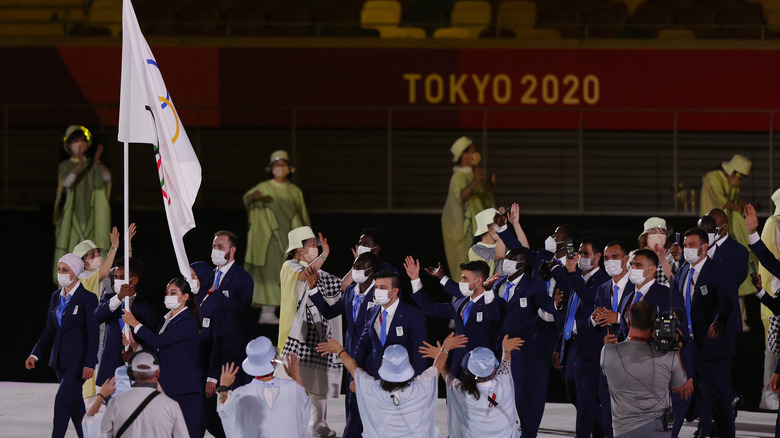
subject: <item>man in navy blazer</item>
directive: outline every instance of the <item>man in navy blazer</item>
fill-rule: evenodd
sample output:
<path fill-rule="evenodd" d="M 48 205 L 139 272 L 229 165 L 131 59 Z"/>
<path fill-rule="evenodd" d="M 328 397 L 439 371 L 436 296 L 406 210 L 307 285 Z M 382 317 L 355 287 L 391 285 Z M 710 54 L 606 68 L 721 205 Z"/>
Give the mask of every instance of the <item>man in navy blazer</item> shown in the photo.
<path fill-rule="evenodd" d="M 353 263 L 351 274 L 353 281 L 335 303 L 331 305 L 324 298 L 315 288 L 308 291 L 310 299 L 325 318 L 331 319 L 344 315 L 347 323 L 344 346 L 348 354 L 353 357 L 357 357 L 356 353 L 358 342 L 363 332 L 369 311 L 368 305 L 373 302 L 375 285 L 374 275 L 380 272 L 381 262 L 378 256 L 372 252 L 366 252 L 359 254 Z M 358 409 L 357 398 L 352 391 L 348 390 L 345 397 L 345 402 L 347 413 L 346 423 L 343 437 L 360 437 L 362 433 L 362 424 Z M 347 372 L 347 380 L 352 387 L 352 376 Z M 363 243 L 364 234 L 360 239 Z"/>
<path fill-rule="evenodd" d="M 501 322 L 501 306 L 492 289 L 485 290 L 484 283 L 489 276 L 489 267 L 485 261 L 474 261 L 461 264 L 462 275 L 459 287 L 463 296 L 452 303 L 435 303 L 426 293 L 419 278 L 420 263 L 409 255 L 404 264 L 407 273 L 412 281 L 413 298 L 425 315 L 441 318 L 454 320 L 456 336 L 465 334 L 468 338 L 468 343 L 465 349 L 459 349 L 452 354 L 451 372 L 460 378 L 461 362 L 466 353 L 477 347 L 484 347 L 495 351 Z"/>
<path fill-rule="evenodd" d="M 629 328 L 627 323 L 628 313 L 631 305 L 637 302 L 646 301 L 654 305 L 656 309 L 656 314 L 659 315 L 670 310 L 670 304 L 672 309 L 677 309 L 678 313 L 683 311 L 684 305 L 681 295 L 675 295 L 672 302 L 670 302 L 671 294 L 670 288 L 657 282 L 651 268 L 657 270 L 659 260 L 656 253 L 648 249 L 641 249 L 634 252 L 629 273 L 629 280 L 634 286 L 634 291 L 631 295 L 621 317 L 620 328 L 616 337 L 618 341 L 624 341 L 628 335 Z"/>
<path fill-rule="evenodd" d="M 539 308 L 551 313 L 557 312 L 554 301 L 547 293 L 546 283 L 530 275 L 530 254 L 527 248 L 520 246 L 508 251 L 503 266 L 503 274 L 492 286 L 492 290 L 501 302 L 503 316 L 497 343 L 507 334 L 511 338 L 519 337 L 525 341 L 524 346 L 511 352 L 512 358 L 511 367 L 515 389 L 515 401 L 523 437 L 536 437 L 543 414 L 546 397 L 550 358 L 541 359 L 538 355 L 535 334 Z M 560 293 L 557 298 L 563 299 Z"/>
<path fill-rule="evenodd" d="M 124 326 L 122 319 L 125 297 L 129 298 L 131 310 L 143 324 L 153 327 L 157 326 L 158 318 L 155 308 L 144 300 L 136 290 L 142 274 L 142 268 L 140 262 L 131 258 L 129 263 L 130 277 L 127 284 L 122 285 L 119 293 L 113 292 L 108 292 L 103 295 L 98 306 L 94 312 L 94 317 L 97 324 L 105 323 L 104 345 L 100 361 L 100 365 L 96 379 L 96 384 L 100 386 L 108 379 L 114 376 L 116 368 L 124 364 L 123 351 L 124 351 L 122 330 Z M 115 280 L 124 280 L 124 263 L 121 259 L 108 275 L 112 280 L 112 284 L 116 284 Z"/>
<path fill-rule="evenodd" d="M 206 292 L 213 292 L 220 293 L 227 297 L 233 320 L 227 322 L 227 328 L 229 335 L 224 337 L 223 349 L 226 357 L 232 362 L 240 363 L 246 356 L 245 347 L 252 338 L 252 326 L 249 320 L 249 314 L 251 307 L 254 288 L 254 282 L 251 276 L 238 264 L 234 262 L 237 249 L 237 236 L 231 231 L 222 230 L 215 233 L 212 245 L 211 261 L 215 266 L 213 286 Z M 235 384 L 239 386 L 248 382 L 250 378 L 240 369 Z M 198 304 L 204 299 L 206 291 L 201 291 L 195 296 Z"/>
<path fill-rule="evenodd" d="M 97 306 L 97 296 L 85 289 L 77 279 L 84 269 L 82 260 L 74 254 L 70 253 L 59 259 L 58 266 L 58 282 L 62 288 L 52 293 L 44 330 L 25 363 L 27 369 L 33 369 L 37 361 L 49 354 L 48 366 L 54 368 L 60 385 L 54 401 L 53 438 L 65 437 L 68 426 L 68 420 L 72 421 L 79 437 L 83 436 L 81 422 L 85 412 L 85 408 L 82 397 L 82 386 L 85 381 L 93 376 L 97 360 L 98 336 L 98 326 L 94 318 L 93 313 Z"/>
<path fill-rule="evenodd" d="M 691 358 L 699 380 L 702 418 L 700 432 L 702 436 L 710 436 L 711 424 L 706 415 L 715 420 L 719 437 L 735 437 L 734 413 L 732 405 L 734 394 L 731 384 L 731 362 L 734 355 L 738 321 L 732 320 L 732 310 L 735 305 L 736 287 L 728 268 L 721 266 L 707 256 L 708 236 L 703 230 L 696 228 L 686 231 L 684 243 L 684 258 L 687 264 L 681 267 L 674 277 L 672 291 L 683 296 L 685 318 L 682 324 L 683 332 L 689 336 L 690 354 L 680 354 L 687 371 L 690 367 Z M 682 403 L 675 411 L 675 429 L 680 417 L 684 416 Z"/>
<path fill-rule="evenodd" d="M 378 379 L 378 370 L 382 363 L 382 358 L 385 348 L 390 345 L 403 345 L 407 350 L 415 375 L 421 374 L 427 367 L 427 359 L 418 351 L 427 337 L 426 323 L 423 313 L 415 307 L 401 301 L 399 296 L 400 290 L 400 281 L 397 275 L 391 271 L 381 271 L 373 277 L 376 284 L 374 292 L 374 301 L 368 304 L 368 313 L 363 330 L 357 345 L 355 359 L 359 367 L 371 375 Z"/>

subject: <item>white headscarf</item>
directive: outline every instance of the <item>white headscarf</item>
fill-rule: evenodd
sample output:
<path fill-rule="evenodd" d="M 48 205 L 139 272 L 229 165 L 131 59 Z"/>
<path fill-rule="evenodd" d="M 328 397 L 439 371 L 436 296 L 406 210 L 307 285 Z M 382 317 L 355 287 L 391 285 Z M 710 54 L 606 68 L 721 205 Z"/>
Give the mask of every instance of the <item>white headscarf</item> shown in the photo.
<path fill-rule="evenodd" d="M 69 266 L 71 270 L 75 275 L 78 278 L 80 274 L 84 271 L 84 265 L 82 259 L 73 253 L 69 253 L 64 255 L 59 259 L 58 263 L 64 263 Z"/>

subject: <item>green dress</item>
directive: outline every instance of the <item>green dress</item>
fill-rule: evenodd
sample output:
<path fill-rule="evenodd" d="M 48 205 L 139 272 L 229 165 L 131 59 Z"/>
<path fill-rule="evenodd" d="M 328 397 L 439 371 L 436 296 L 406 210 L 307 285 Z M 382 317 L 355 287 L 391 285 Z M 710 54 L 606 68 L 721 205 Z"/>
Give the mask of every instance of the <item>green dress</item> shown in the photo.
<path fill-rule="evenodd" d="M 281 298 L 280 281 L 279 275 L 285 259 L 285 251 L 288 245 L 287 236 L 293 228 L 311 225 L 301 190 L 294 183 L 280 183 L 272 179 L 260 183 L 248 191 L 244 197 L 258 190 L 263 194 L 261 199 L 247 203 L 249 226 L 247 241 L 247 250 L 244 267 L 254 279 L 253 307 L 266 305 L 279 306 Z"/>
<path fill-rule="evenodd" d="M 104 181 L 103 175 L 99 166 L 92 159 L 86 159 L 79 172 L 74 183 L 67 189 L 62 184 L 67 177 L 78 165 L 77 161 L 70 159 L 60 163 L 58 171 L 59 181 L 54 209 L 54 220 L 56 240 L 53 277 L 56 283 L 57 262 L 63 255 L 72 252 L 75 246 L 83 240 L 92 240 L 98 248 L 106 248 L 110 246 L 110 234 L 111 212 L 109 202 L 110 182 Z"/>

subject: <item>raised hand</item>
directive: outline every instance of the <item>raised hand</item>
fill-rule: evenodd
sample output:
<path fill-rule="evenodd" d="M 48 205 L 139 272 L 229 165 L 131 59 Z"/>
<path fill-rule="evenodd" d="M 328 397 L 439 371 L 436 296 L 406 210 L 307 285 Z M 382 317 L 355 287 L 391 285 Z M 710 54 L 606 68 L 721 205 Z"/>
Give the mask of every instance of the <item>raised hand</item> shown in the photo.
<path fill-rule="evenodd" d="M 485 169 L 481 167 L 477 167 L 474 171 L 474 181 L 475 181 L 479 182 L 484 180 L 486 175 Z"/>
<path fill-rule="evenodd" d="M 491 289 L 494 283 L 500 278 L 501 274 L 494 274 L 494 275 L 490 277 L 486 280 L 483 283 L 483 287 L 486 291 L 487 290 Z"/>
<path fill-rule="evenodd" d="M 411 280 L 415 280 L 419 278 L 420 265 L 419 260 L 414 259 L 412 256 L 406 256 L 404 263 L 404 267 L 407 273 Z"/>
<path fill-rule="evenodd" d="M 457 348 L 465 347 L 468 342 L 468 338 L 464 335 L 459 335 L 455 336 L 453 331 L 451 332 L 444 341 L 442 345 L 445 350 L 450 351 Z"/>
<path fill-rule="evenodd" d="M 327 338 L 329 339 L 325 342 L 319 343 L 316 348 L 316 351 L 321 353 L 322 357 L 328 354 L 337 354 L 344 349 L 342 345 L 337 341 L 331 338 Z"/>
<path fill-rule="evenodd" d="M 224 364 L 221 368 L 220 386 L 230 386 L 234 383 L 236 375 L 240 368 L 233 362 Z"/>
<path fill-rule="evenodd" d="M 319 269 L 316 265 L 312 264 L 307 266 L 304 271 L 307 284 L 309 289 L 313 289 L 317 286 L 318 274 Z"/>
<path fill-rule="evenodd" d="M 760 274 L 751 274 L 751 281 L 754 286 L 755 287 L 757 292 L 759 291 L 763 288 L 762 283 L 762 279 Z"/>
<path fill-rule="evenodd" d="M 756 232 L 758 225 L 758 219 L 756 214 L 755 209 L 752 204 L 748 204 L 744 207 L 745 221 L 747 230 L 749 234 Z"/>
<path fill-rule="evenodd" d="M 120 234 L 118 231 L 117 227 L 113 227 L 111 232 L 110 235 L 110 241 L 111 247 L 116 248 L 118 248 L 120 243 Z"/>
<path fill-rule="evenodd" d="M 425 272 L 432 276 L 438 278 L 440 281 L 444 276 L 444 269 L 443 271 L 441 262 L 438 262 L 436 267 L 429 267 L 425 268 Z"/>
<path fill-rule="evenodd" d="M 324 258 L 328 258 L 330 248 L 326 238 L 325 239 L 322 233 L 318 233 L 319 239 L 321 243 L 322 248 L 322 252 L 321 256 Z"/>
<path fill-rule="evenodd" d="M 510 339 L 507 333 L 502 340 L 502 347 L 504 352 L 508 352 L 519 349 L 524 343 L 524 340 L 519 337 L 511 338 Z"/>
<path fill-rule="evenodd" d="M 442 345 L 438 340 L 435 346 L 423 340 L 423 344 L 419 347 L 418 351 L 423 357 L 428 358 L 435 359 L 441 351 Z"/>
<path fill-rule="evenodd" d="M 519 224 L 519 214 L 520 208 L 518 203 L 513 203 L 511 206 L 507 216 L 508 221 L 512 224 Z"/>
<path fill-rule="evenodd" d="M 297 381 L 300 374 L 300 359 L 295 353 L 291 353 L 286 356 L 286 363 L 283 364 L 285 371 L 292 379 Z"/>
<path fill-rule="evenodd" d="M 505 210 L 503 206 L 498 208 L 498 210 L 493 219 L 494 224 L 498 227 L 501 227 L 505 225 L 507 221 L 507 215 L 505 214 Z"/>

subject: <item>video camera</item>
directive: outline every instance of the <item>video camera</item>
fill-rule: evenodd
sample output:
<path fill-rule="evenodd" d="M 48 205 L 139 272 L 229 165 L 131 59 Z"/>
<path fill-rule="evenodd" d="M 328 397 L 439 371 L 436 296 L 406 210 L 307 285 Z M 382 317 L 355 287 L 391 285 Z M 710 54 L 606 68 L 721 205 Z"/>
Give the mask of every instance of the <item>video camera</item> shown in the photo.
<path fill-rule="evenodd" d="M 655 324 L 655 330 L 653 340 L 655 351 L 666 352 L 679 350 L 682 339 L 678 335 L 678 328 L 680 325 L 680 319 L 675 311 L 669 311 L 658 314 Z"/>

